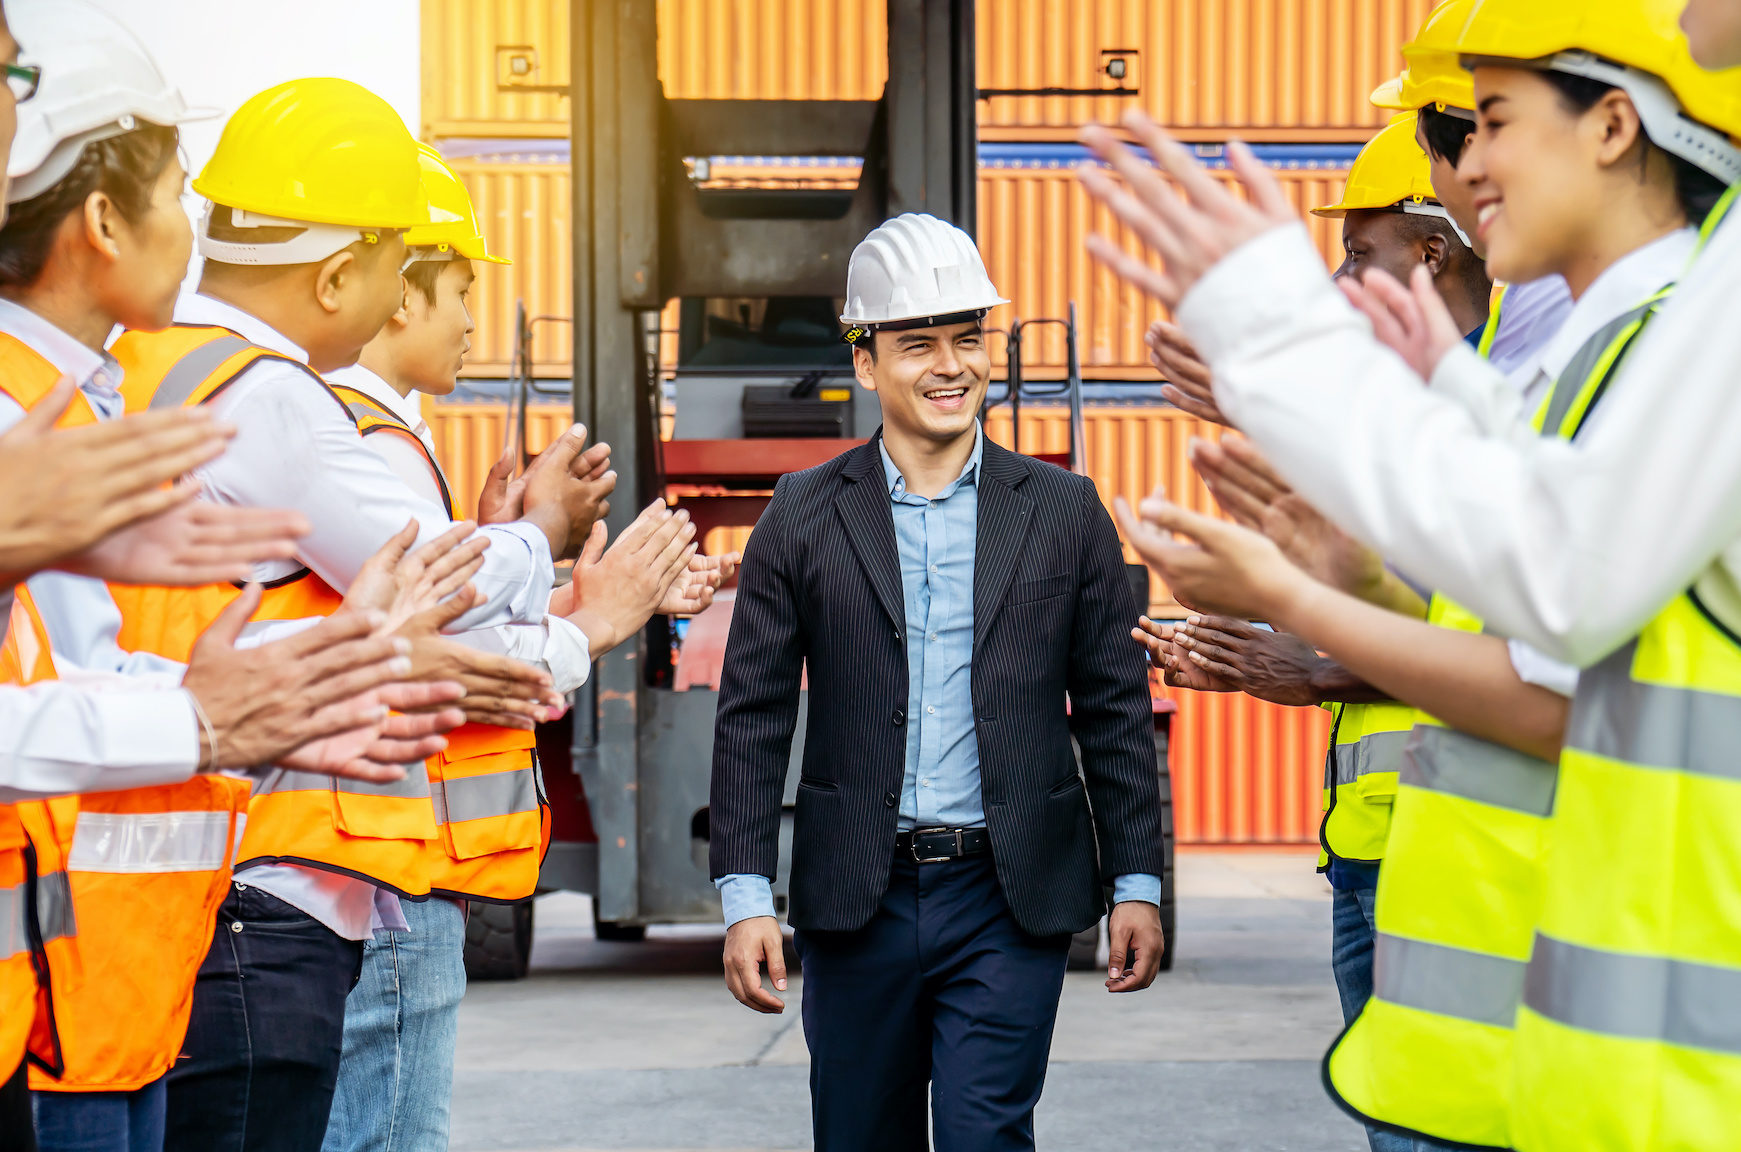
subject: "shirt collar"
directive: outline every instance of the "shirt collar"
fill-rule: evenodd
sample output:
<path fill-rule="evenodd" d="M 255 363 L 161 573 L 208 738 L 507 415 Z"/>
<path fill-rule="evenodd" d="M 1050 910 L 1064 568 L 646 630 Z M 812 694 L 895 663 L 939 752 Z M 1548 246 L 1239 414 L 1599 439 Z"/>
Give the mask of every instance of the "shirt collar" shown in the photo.
<path fill-rule="evenodd" d="M 394 415 L 414 431 L 421 431 L 425 424 L 418 392 L 403 397 L 379 375 L 359 363 L 327 374 L 325 378 L 332 384 L 346 386 L 362 393 Z"/>
<path fill-rule="evenodd" d="M 960 475 L 937 495 L 934 500 L 946 499 L 962 483 L 975 483 L 978 470 L 982 461 L 984 436 L 982 428 L 976 419 L 974 448 Z M 906 494 L 906 481 L 889 454 L 883 439 L 879 436 L 877 441 L 888 490 L 892 497 L 898 498 Z"/>
<path fill-rule="evenodd" d="M 180 324 L 216 326 L 230 329 L 254 344 L 306 364 L 308 359 L 306 351 L 264 321 L 228 303 L 200 293 L 185 293 L 178 299 L 175 311 L 175 321 Z"/>
<path fill-rule="evenodd" d="M 10 300 L 0 299 L 0 331 L 19 340 L 58 370 L 72 376 L 80 389 L 106 397 L 117 397 L 123 374 L 117 361 L 107 353 L 93 350 L 39 315 Z"/>
<path fill-rule="evenodd" d="M 1560 327 L 1534 354 L 1535 370 L 1527 375 L 1520 372 L 1518 378 L 1526 380 L 1541 377 L 1556 381 L 1582 346 L 1604 326 L 1679 278 L 1693 255 L 1698 232 L 1690 227 L 1675 231 L 1630 252 L 1603 271 L 1575 303 Z"/>

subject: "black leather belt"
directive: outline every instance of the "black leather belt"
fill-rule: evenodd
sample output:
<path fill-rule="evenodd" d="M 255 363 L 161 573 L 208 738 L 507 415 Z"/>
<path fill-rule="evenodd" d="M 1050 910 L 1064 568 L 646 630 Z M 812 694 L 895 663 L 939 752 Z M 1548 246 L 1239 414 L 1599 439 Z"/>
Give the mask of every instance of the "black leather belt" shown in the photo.
<path fill-rule="evenodd" d="M 963 829 L 942 827 L 929 827 L 896 833 L 896 853 L 917 863 L 938 862 L 988 853 L 992 850 L 991 836 L 986 828 Z"/>

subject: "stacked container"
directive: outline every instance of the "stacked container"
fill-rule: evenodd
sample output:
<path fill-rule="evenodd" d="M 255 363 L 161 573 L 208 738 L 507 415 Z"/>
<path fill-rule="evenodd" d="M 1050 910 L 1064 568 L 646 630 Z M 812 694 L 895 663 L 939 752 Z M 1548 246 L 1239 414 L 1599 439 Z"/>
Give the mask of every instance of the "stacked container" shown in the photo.
<path fill-rule="evenodd" d="M 1115 121 L 1129 105 L 1140 106 L 1218 165 L 1224 143 L 1236 137 L 1255 143 L 1300 209 L 1335 200 L 1353 152 L 1383 121 L 1365 95 L 1399 66 L 1394 48 L 1424 16 L 1428 0 L 981 0 L 977 14 L 980 150 L 978 238 L 992 278 L 1013 302 L 992 313 L 994 329 L 1018 317 L 1062 316 L 1069 301 L 1077 302 L 1084 378 L 1139 397 L 1139 401 L 1088 407 L 1086 461 L 1104 499 L 1140 497 L 1159 481 L 1192 506 L 1213 507 L 1184 458 L 1188 437 L 1218 432 L 1158 402 L 1141 335 L 1158 310 L 1089 259 L 1083 241 L 1096 230 L 1132 243 L 1083 193 L 1073 170 L 1087 159 L 1074 140 L 1083 121 Z M 424 135 L 447 154 L 471 190 L 492 249 L 514 258 L 511 267 L 479 266 L 465 403 L 437 404 L 428 415 L 457 492 L 474 492 L 503 441 L 502 381 L 509 368 L 516 300 L 534 316 L 567 317 L 572 301 L 567 98 L 554 90 L 569 82 L 568 0 L 422 0 Z M 877 99 L 887 75 L 883 0 L 658 0 L 660 80 L 671 98 Z M 1306 842 L 1315 837 L 1318 773 L 1328 726 L 1320 709 L 1282 709 L 1242 697 L 1181 693 L 1172 746 L 1177 826 L 1181 842 Z M 720 183 L 857 181 L 855 164 L 795 157 L 711 157 L 707 179 Z M 533 328 L 536 372 L 554 384 L 570 376 L 568 325 L 550 320 Z M 1023 448 L 1062 452 L 1069 436 L 1063 410 L 1029 403 L 1023 410 Z M 1023 352 L 1028 380 L 1058 379 L 1065 369 L 1063 335 L 1051 327 L 1035 329 Z M 535 450 L 567 424 L 566 407 L 553 403 L 531 411 L 529 445 Z M 1335 223 L 1313 219 L 1310 226 L 1329 264 L 1341 258 Z M 988 421 L 989 435 L 1010 442 L 1007 408 Z M 1179 612 L 1157 584 L 1151 609 Z M 1081 95 L 1034 95 L 1010 89 L 1081 89 Z M 676 329 L 675 301 L 661 327 Z M 1002 340 L 993 338 L 994 359 L 1002 366 Z"/>

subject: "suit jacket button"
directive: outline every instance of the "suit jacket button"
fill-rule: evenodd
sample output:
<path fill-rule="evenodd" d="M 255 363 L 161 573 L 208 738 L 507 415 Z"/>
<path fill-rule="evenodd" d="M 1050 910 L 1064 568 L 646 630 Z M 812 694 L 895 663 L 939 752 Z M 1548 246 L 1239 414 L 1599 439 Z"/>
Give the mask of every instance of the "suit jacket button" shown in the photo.
<path fill-rule="evenodd" d="M 885 805 L 889 807 L 895 807 L 898 801 L 897 796 L 892 792 L 886 792 L 884 797 Z"/>
<path fill-rule="evenodd" d="M 899 710 L 895 710 L 892 715 L 892 724 L 897 727 L 903 726 L 905 721 L 905 715 L 903 711 Z"/>

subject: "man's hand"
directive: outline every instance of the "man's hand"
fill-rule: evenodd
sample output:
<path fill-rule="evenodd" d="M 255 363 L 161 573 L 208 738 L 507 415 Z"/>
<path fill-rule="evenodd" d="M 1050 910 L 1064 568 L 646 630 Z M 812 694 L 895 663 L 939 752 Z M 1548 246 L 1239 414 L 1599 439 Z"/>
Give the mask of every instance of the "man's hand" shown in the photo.
<path fill-rule="evenodd" d="M 411 520 L 364 564 L 345 592 L 343 610 L 351 612 L 375 612 L 381 617 L 381 632 L 395 633 L 414 617 L 436 608 L 442 601 L 460 591 L 482 566 L 482 555 L 489 546 L 489 538 L 475 533 L 474 524 L 461 522 L 414 551 L 408 551 L 420 532 L 418 522 Z M 463 614 L 463 609 L 449 617 L 448 622 Z"/>
<path fill-rule="evenodd" d="M 443 734 L 466 722 L 464 713 L 456 707 L 445 707 L 459 700 L 465 690 L 457 683 L 394 683 L 377 690 L 370 701 L 397 710 L 376 723 L 306 744 L 278 760 L 281 767 L 373 782 L 390 782 L 403 776 L 406 764 L 428 758 L 447 748 Z"/>
<path fill-rule="evenodd" d="M 607 550 L 603 524 L 596 525 L 575 567 L 571 588 L 574 610 L 567 617 L 585 633 L 594 659 L 608 651 L 643 627 L 665 600 L 672 585 L 684 576 L 695 551 L 693 540 L 695 529 L 686 510 L 672 512 L 661 499 L 650 504 Z"/>
<path fill-rule="evenodd" d="M 454 595 L 410 619 L 396 634 L 410 646 L 411 673 L 403 679 L 425 682 L 458 682 L 465 690 L 459 705 L 470 722 L 532 731 L 539 722 L 559 717 L 566 703 L 562 695 L 554 691 L 550 675 L 529 664 L 500 654 L 484 652 L 442 634 L 442 629 L 469 610 L 477 594 L 469 584 Z"/>
<path fill-rule="evenodd" d="M 572 559 L 590 537 L 593 525 L 609 513 L 608 497 L 616 486 L 616 473 L 609 469 L 609 446 L 601 443 L 583 451 L 587 433 L 584 426 L 575 425 L 535 459 L 523 477 L 524 520 L 543 530 L 550 541 L 553 559 Z"/>
<path fill-rule="evenodd" d="M 479 524 L 502 524 L 520 519 L 524 513 L 525 476 L 513 476 L 517 466 L 518 446 L 511 443 L 488 473 L 479 497 L 477 520 Z"/>
<path fill-rule="evenodd" d="M 706 610 L 712 604 L 716 591 L 732 577 L 741 561 L 741 553 L 734 552 L 721 556 L 695 555 L 666 592 L 655 613 L 676 616 L 694 616 Z"/>
<path fill-rule="evenodd" d="M 66 410 L 77 390 L 65 377 L 43 400 L 0 438 L 0 529 L 0 573 L 11 583 L 87 551 L 111 533 L 186 502 L 198 492 L 197 485 L 172 483 L 180 476 L 219 456 L 236 430 L 215 420 L 205 408 L 152 412 L 75 428 L 55 429 L 54 423 Z"/>
<path fill-rule="evenodd" d="M 782 1000 L 763 988 L 761 972 L 764 965 L 775 989 L 780 992 L 788 990 L 783 949 L 783 936 L 777 920 L 770 916 L 757 916 L 738 921 L 728 928 L 724 946 L 723 960 L 725 980 L 729 990 L 738 1001 L 753 1010 L 767 1014 L 781 1014 L 786 1006 Z"/>
<path fill-rule="evenodd" d="M 202 770 L 249 767 L 274 763 L 305 744 L 383 723 L 389 712 L 376 690 L 408 678 L 410 667 L 402 641 L 369 635 L 381 621 L 371 614 L 339 614 L 283 640 L 248 649 L 234 647 L 241 631 L 261 601 L 259 585 L 249 585 L 194 644 L 182 685 L 195 698 L 212 731 L 202 733 Z M 400 771 L 381 778 L 392 779 L 404 774 Z"/>
<path fill-rule="evenodd" d="M 1082 140 L 1124 180 L 1122 185 L 1097 166 L 1083 165 L 1077 172 L 1090 196 L 1110 209 L 1161 263 L 1160 269 L 1124 250 L 1116 241 L 1098 233 L 1090 237 L 1087 249 L 1121 278 L 1173 310 L 1212 266 L 1244 243 L 1265 232 L 1299 220 L 1272 172 L 1240 141 L 1227 148 L 1228 164 L 1246 190 L 1244 201 L 1212 177 L 1190 153 L 1140 111 L 1133 109 L 1124 116 L 1124 127 L 1148 150 L 1156 165 L 1143 161 L 1105 125 L 1089 125 L 1082 131 Z"/>
<path fill-rule="evenodd" d="M 1161 389 L 1163 398 L 1188 414 L 1219 425 L 1232 426 L 1230 422 L 1219 409 L 1214 398 L 1210 371 L 1199 357 L 1195 347 L 1181 329 L 1167 321 L 1157 320 L 1150 324 L 1145 336 L 1151 362 L 1166 382 Z"/>
<path fill-rule="evenodd" d="M 1143 646 L 1152 666 L 1162 672 L 1164 682 L 1169 686 L 1197 691 L 1226 693 L 1240 690 L 1236 686 L 1222 681 L 1201 665 L 1188 659 L 1188 649 L 1181 645 L 1179 626 L 1172 622 L 1159 622 L 1143 616 L 1130 634 Z"/>
<path fill-rule="evenodd" d="M 1424 381 L 1430 380 L 1443 356 L 1463 339 L 1427 268 L 1423 264 L 1412 271 L 1407 289 L 1387 272 L 1374 268 L 1360 278 L 1342 277 L 1335 282 L 1349 301 L 1371 320 L 1376 338 L 1396 352 Z"/>
<path fill-rule="evenodd" d="M 1217 616 L 1191 616 L 1183 625 L 1176 640 L 1190 662 L 1217 680 L 1260 699 L 1285 706 L 1311 706 L 1324 702 L 1318 686 L 1320 672 L 1332 662 L 1297 637 L 1263 628 L 1236 618 Z"/>
<path fill-rule="evenodd" d="M 295 553 L 295 542 L 310 529 L 305 518 L 294 511 L 220 505 L 207 501 L 189 500 L 113 532 L 89 548 L 56 564 L 62 570 L 119 583 L 186 587 L 246 580 L 256 562 L 291 558 Z"/>
<path fill-rule="evenodd" d="M 1124 901 L 1114 906 L 1108 920 L 1109 950 L 1109 968 L 1106 986 L 1109 992 L 1118 993 L 1137 991 L 1149 987 L 1157 975 L 1164 946 L 1164 938 L 1158 906 L 1144 901 Z"/>
<path fill-rule="evenodd" d="M 1269 538 L 1245 528 L 1190 511 L 1169 501 L 1159 486 L 1141 504 L 1140 520 L 1121 496 L 1115 500 L 1114 513 L 1126 541 L 1165 582 L 1175 599 L 1196 611 L 1253 619 L 1285 619 L 1296 598 L 1314 585 L 1310 577 L 1290 562 Z M 1191 541 L 1182 543 L 1174 539 L 1175 532 Z"/>

